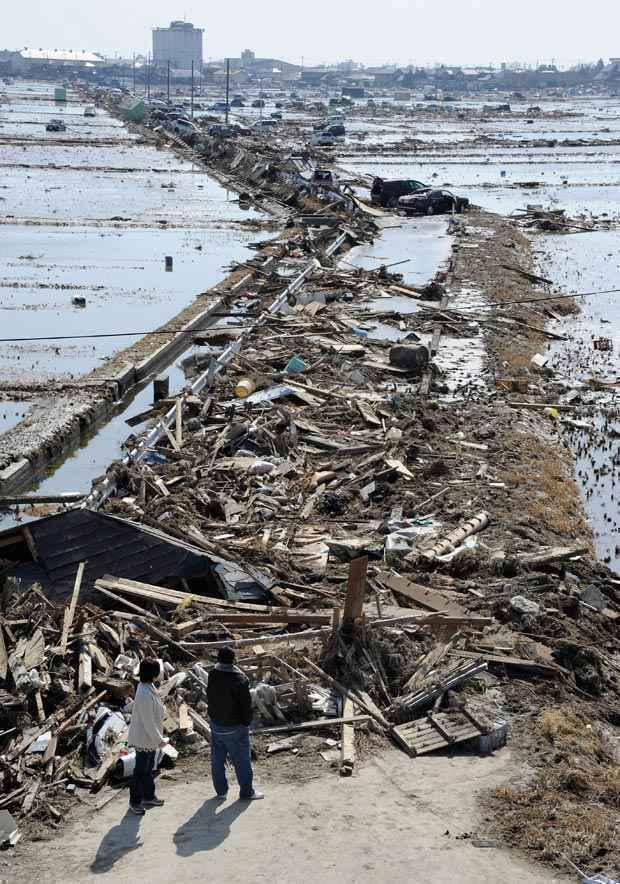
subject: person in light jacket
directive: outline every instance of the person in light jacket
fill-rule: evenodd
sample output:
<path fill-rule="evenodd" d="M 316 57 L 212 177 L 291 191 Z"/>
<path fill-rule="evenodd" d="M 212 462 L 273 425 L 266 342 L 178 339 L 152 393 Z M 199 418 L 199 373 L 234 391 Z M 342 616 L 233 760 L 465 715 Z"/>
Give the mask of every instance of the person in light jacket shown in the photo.
<path fill-rule="evenodd" d="M 217 796 L 222 799 L 227 796 L 228 788 L 225 766 L 227 756 L 233 764 L 240 789 L 240 799 L 252 801 L 264 798 L 264 794 L 254 790 L 249 729 L 253 716 L 249 680 L 235 664 L 235 652 L 230 648 L 219 649 L 217 665 L 208 672 L 207 697 L 211 730 L 211 763 L 212 779 Z"/>
<path fill-rule="evenodd" d="M 136 749 L 136 759 L 133 777 L 130 786 L 129 810 L 137 815 L 144 815 L 145 808 L 163 806 L 164 802 L 155 796 L 154 768 L 156 750 L 167 745 L 163 732 L 164 706 L 153 683 L 160 675 L 160 663 L 153 659 L 145 659 L 140 663 L 139 674 L 140 682 L 136 690 L 131 717 L 128 736 L 128 744 Z"/>

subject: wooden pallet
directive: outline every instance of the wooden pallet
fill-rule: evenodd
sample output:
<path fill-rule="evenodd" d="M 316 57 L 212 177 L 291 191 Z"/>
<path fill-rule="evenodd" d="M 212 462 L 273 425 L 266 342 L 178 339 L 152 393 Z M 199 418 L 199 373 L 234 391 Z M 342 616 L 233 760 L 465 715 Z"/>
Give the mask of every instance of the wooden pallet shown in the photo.
<path fill-rule="evenodd" d="M 479 736 L 487 731 L 480 725 L 474 723 L 461 713 L 429 713 L 426 718 L 395 726 L 392 730 L 393 735 L 397 741 L 406 752 L 413 757 L 453 745 Z"/>

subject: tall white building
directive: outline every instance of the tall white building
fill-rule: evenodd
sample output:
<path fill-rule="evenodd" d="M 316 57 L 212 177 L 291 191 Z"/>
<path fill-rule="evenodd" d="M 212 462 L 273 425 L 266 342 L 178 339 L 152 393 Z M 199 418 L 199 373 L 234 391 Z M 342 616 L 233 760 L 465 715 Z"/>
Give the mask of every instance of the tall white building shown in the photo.
<path fill-rule="evenodd" d="M 203 29 L 195 28 L 191 23 L 183 21 L 172 21 L 169 28 L 153 28 L 153 62 L 155 66 L 167 66 L 169 61 L 172 68 L 180 70 L 190 70 L 193 60 L 195 69 L 201 69 L 203 62 Z"/>

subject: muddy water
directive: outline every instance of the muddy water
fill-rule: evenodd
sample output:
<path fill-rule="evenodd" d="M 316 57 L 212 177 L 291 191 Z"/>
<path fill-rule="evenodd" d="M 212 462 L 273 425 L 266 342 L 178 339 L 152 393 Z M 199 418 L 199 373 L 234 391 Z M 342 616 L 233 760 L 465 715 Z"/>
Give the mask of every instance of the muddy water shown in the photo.
<path fill-rule="evenodd" d="M 83 375 L 147 332 L 170 319 L 224 276 L 229 264 L 254 254 L 247 246 L 267 235 L 255 225 L 244 228 L 245 223 L 264 219 L 258 212 L 241 210 L 235 198 L 200 169 L 167 153 L 142 144 L 119 122 L 100 110 L 94 120 L 83 118 L 83 104 L 72 102 L 59 106 L 50 99 L 50 86 L 11 87 L 10 103 L 0 104 L 0 326 L 2 339 L 81 335 L 111 335 L 87 340 L 0 342 L 0 381 L 5 387 L 54 382 Z M 131 432 L 125 420 L 150 406 L 153 394 L 149 385 L 118 406 L 117 415 L 60 464 L 39 477 L 40 491 L 89 490 L 92 479 L 121 454 L 121 444 Z M 0 403 L 0 434 L 16 426 L 31 406 L 13 399 Z M 46 133 L 45 124 L 51 116 L 65 119 L 67 133 Z M 169 371 L 173 391 L 182 387 L 185 379 L 174 365 Z M 173 256 L 173 272 L 165 271 L 164 257 Z M 74 305 L 73 298 L 85 298 L 85 306 Z M 205 298 L 205 309 L 214 300 Z"/>
<path fill-rule="evenodd" d="M 595 535 L 597 550 L 600 556 L 620 573 L 620 387 L 603 392 L 583 391 L 585 418 L 591 429 L 566 428 L 566 439 L 574 455 L 576 477 Z M 620 291 L 580 299 L 581 314 L 562 322 L 562 332 L 568 336 L 568 343 L 549 347 L 552 367 L 571 387 L 584 382 L 591 377 L 606 381 L 620 380 L 619 336 L 620 322 Z M 599 292 L 620 288 L 620 246 L 618 232 L 597 232 L 562 236 L 546 236 L 540 251 L 540 265 L 544 272 L 567 292 Z M 601 337 L 611 338 L 615 349 L 611 351 L 597 351 L 592 342 Z"/>
<path fill-rule="evenodd" d="M 218 283 L 231 261 L 241 261 L 248 257 L 247 243 L 261 237 L 256 233 L 221 228 L 123 229 L 78 227 L 64 228 L 0 226 L 0 326 L 3 338 L 104 334 L 123 336 L 84 340 L 27 341 L 16 343 L 0 343 L 0 376 L 6 383 L 72 378 L 94 368 L 121 347 L 125 347 L 174 316 L 199 293 Z M 173 256 L 173 272 L 165 272 L 165 255 Z M 75 297 L 87 299 L 84 307 L 72 304 Z"/>
<path fill-rule="evenodd" d="M 418 219 L 398 218 L 384 225 L 381 237 L 377 238 L 373 244 L 363 244 L 352 249 L 347 256 L 346 262 L 365 269 L 377 269 L 381 266 L 399 264 L 390 268 L 392 272 L 402 273 L 404 283 L 408 285 L 421 286 L 429 282 L 440 267 L 450 256 L 451 240 L 447 233 L 447 219 L 422 218 Z"/>
<path fill-rule="evenodd" d="M 14 426 L 25 417 L 30 409 L 30 404 L 12 400 L 0 400 L 0 434 Z"/>
<path fill-rule="evenodd" d="M 231 261 L 242 261 L 250 255 L 246 244 L 262 237 L 255 231 L 239 228 L 239 224 L 261 217 L 254 211 L 241 211 L 234 197 L 201 170 L 169 153 L 142 144 L 118 121 L 99 109 L 95 119 L 84 118 L 82 102 L 59 104 L 49 99 L 51 86 L 18 84 L 8 89 L 8 101 L 0 105 L 0 208 L 4 225 L 0 227 L 0 325 L 2 338 L 33 338 L 46 336 L 126 333 L 122 336 L 87 340 L 0 342 L 0 379 L 7 384 L 73 378 L 100 365 L 103 360 L 172 317 L 220 279 Z M 51 116 L 64 118 L 68 128 L 66 133 L 46 133 L 45 124 Z M 174 272 L 164 272 L 164 257 L 173 256 Z M 73 298 L 86 298 L 86 306 L 75 306 Z M 69 146 L 65 142 L 76 137 L 78 131 L 80 142 Z"/>

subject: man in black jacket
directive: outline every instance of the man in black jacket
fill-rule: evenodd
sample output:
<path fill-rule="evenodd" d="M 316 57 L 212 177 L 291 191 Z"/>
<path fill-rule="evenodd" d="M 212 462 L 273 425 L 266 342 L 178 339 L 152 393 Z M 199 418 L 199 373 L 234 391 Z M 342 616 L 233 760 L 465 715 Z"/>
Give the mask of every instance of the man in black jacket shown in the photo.
<path fill-rule="evenodd" d="M 256 800 L 264 798 L 264 794 L 254 791 L 253 784 L 249 730 L 252 719 L 252 704 L 248 679 L 239 668 L 234 665 L 235 657 L 234 651 L 229 648 L 221 648 L 218 653 L 218 663 L 208 674 L 207 697 L 211 730 L 211 767 L 213 783 L 218 797 L 225 798 L 228 791 L 225 763 L 228 756 L 234 767 L 240 790 L 240 798 L 246 800 Z"/>

